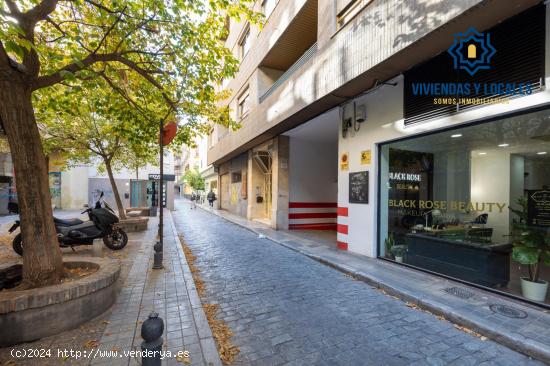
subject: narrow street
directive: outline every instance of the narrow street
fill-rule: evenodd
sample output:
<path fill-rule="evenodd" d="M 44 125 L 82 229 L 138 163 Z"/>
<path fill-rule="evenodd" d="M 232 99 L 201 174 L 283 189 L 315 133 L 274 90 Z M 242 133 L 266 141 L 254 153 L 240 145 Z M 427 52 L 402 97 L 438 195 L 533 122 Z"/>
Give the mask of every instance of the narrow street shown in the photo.
<path fill-rule="evenodd" d="M 414 309 L 368 285 L 270 241 L 201 209 L 191 210 L 187 201 L 176 200 L 176 210 L 173 215 L 177 230 L 197 258 L 196 262 L 207 287 L 207 302 L 220 304 L 221 316 L 234 332 L 233 341 L 240 349 L 235 365 L 451 365 L 536 365 L 541 364 L 490 340 L 483 340 L 457 329 L 450 323 L 430 314 Z"/>

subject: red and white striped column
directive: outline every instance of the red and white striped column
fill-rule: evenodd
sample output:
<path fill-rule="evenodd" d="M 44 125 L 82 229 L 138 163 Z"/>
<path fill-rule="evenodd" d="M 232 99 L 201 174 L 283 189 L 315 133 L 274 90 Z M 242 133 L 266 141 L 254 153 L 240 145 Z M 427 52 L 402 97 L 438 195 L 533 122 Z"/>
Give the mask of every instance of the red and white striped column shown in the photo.
<path fill-rule="evenodd" d="M 333 202 L 289 202 L 289 230 L 337 230 L 337 203 Z"/>
<path fill-rule="evenodd" d="M 343 250 L 348 250 L 348 207 L 337 207 L 337 228 L 336 226 L 337 234 L 337 248 Z"/>

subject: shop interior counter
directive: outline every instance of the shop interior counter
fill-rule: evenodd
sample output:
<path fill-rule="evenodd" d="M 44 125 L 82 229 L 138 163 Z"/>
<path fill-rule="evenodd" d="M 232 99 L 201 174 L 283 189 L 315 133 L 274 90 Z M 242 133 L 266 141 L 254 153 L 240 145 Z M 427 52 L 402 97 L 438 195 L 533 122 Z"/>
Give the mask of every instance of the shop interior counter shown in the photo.
<path fill-rule="evenodd" d="M 405 259 L 406 263 L 417 267 L 440 273 L 470 282 L 490 287 L 506 287 L 509 281 L 511 244 L 498 244 L 483 242 L 476 242 L 465 240 L 460 237 L 456 238 L 446 236 L 441 232 L 422 232 L 420 233 L 410 233 L 406 235 L 407 252 Z"/>

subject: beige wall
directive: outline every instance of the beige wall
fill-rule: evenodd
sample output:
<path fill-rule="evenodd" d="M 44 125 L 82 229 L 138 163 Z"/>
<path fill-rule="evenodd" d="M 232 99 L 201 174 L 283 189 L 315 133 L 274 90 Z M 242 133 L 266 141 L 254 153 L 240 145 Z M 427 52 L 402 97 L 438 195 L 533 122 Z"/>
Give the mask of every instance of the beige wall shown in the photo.
<path fill-rule="evenodd" d="M 400 1 L 393 0 L 373 1 L 355 18 L 341 30 L 336 31 L 336 13 L 333 0 L 318 0 L 318 50 L 315 56 L 307 62 L 263 102 L 259 103 L 260 92 L 264 90 L 270 79 L 268 72 L 257 69 L 261 61 L 305 2 L 301 0 L 281 0 L 261 32 L 252 26 L 252 48 L 242 63 L 238 75 L 228 83 L 228 88 L 234 92 L 227 102 L 235 109 L 235 98 L 246 85 L 250 85 L 252 109 L 247 118 L 242 121 L 242 128 L 223 137 L 212 146 L 208 154 L 208 163 L 218 163 L 229 157 L 231 153 L 313 103 L 379 65 L 384 61 L 414 43 L 427 34 L 481 2 L 477 0 L 450 1 L 446 0 Z M 244 25 L 236 24 L 231 26 L 231 33 L 226 43 L 231 48 L 238 48 L 237 41 Z M 402 71 L 397 63 L 377 75 L 380 80 L 386 80 Z M 363 85 L 362 91 L 372 86 L 373 78 Z M 415 56 L 422 59 L 434 56 L 428 54 Z M 445 43 L 451 42 L 452 37 L 446 37 Z"/>

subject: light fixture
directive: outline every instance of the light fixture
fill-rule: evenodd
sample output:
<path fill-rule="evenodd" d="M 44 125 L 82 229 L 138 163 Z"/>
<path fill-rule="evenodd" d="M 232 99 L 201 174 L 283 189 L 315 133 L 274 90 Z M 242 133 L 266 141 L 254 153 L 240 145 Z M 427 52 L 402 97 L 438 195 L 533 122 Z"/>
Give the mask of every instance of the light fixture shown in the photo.
<path fill-rule="evenodd" d="M 537 152 L 537 155 L 544 155 L 548 153 L 545 151 L 540 151 L 542 152 Z"/>
<path fill-rule="evenodd" d="M 479 152 L 479 155 L 485 155 L 488 153 L 484 152 Z"/>
<path fill-rule="evenodd" d="M 506 143 L 502 143 L 502 144 L 497 145 L 500 147 L 507 147 L 510 145 Z"/>
<path fill-rule="evenodd" d="M 451 138 L 455 138 L 462 137 L 462 134 L 455 134 L 451 135 Z"/>

